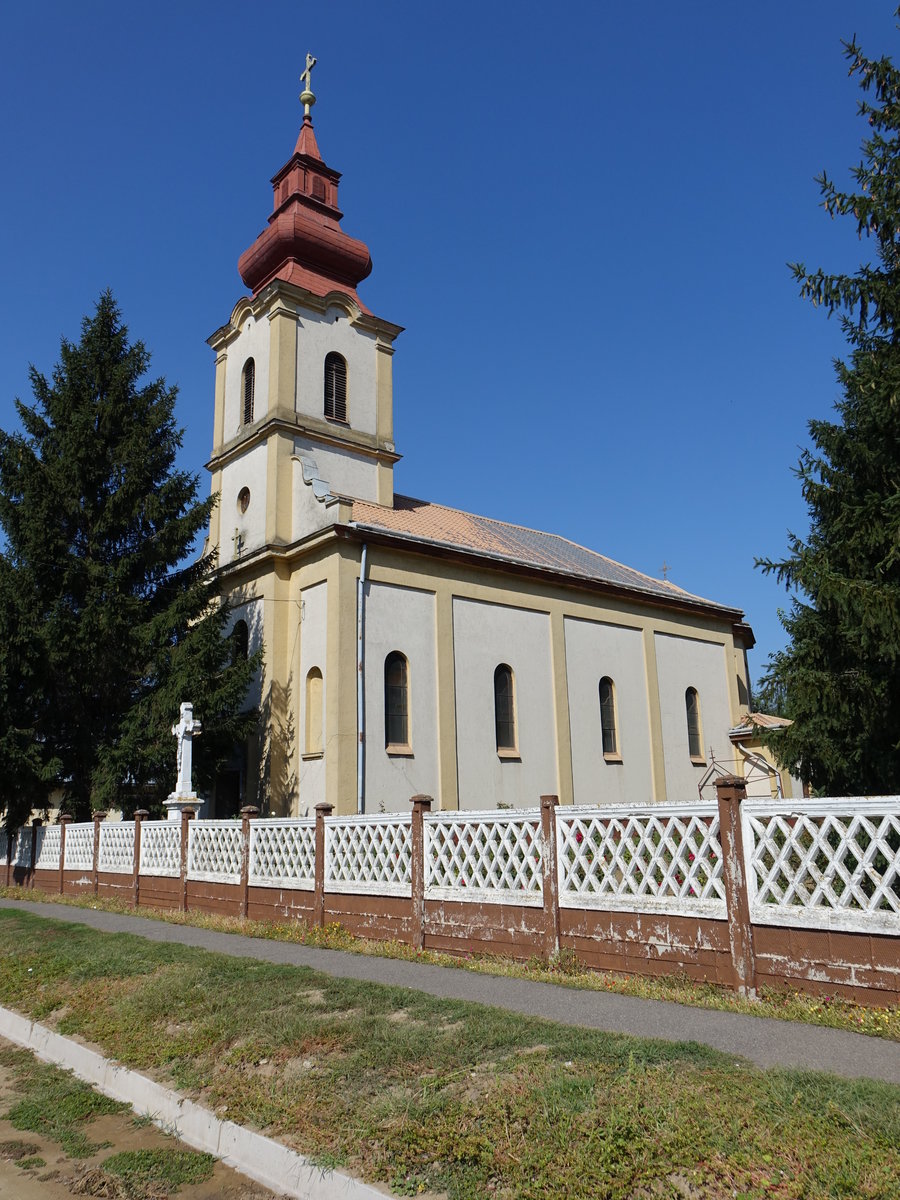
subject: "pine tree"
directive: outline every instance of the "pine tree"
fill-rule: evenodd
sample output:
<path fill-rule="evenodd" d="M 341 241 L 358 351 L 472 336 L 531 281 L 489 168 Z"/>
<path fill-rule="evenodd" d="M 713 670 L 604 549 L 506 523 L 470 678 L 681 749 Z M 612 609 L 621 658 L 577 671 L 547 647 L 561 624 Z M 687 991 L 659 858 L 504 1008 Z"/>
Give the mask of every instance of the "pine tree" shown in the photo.
<path fill-rule="evenodd" d="M 813 448 L 803 452 L 797 472 L 810 517 L 810 531 L 805 540 L 791 533 L 785 559 L 758 562 L 794 592 L 789 612 L 781 614 L 790 644 L 769 659 L 762 697 L 777 697 L 795 724 L 769 740 L 780 761 L 820 792 L 831 794 L 888 793 L 900 789 L 900 74 L 889 58 L 868 60 L 854 41 L 845 45 L 845 55 L 866 96 L 858 105 L 871 130 L 862 144 L 863 160 L 854 169 L 855 191 L 842 192 L 824 173 L 818 180 L 827 214 L 853 218 L 860 238 L 872 242 L 876 259 L 849 275 L 808 272 L 802 264 L 791 265 L 803 296 L 832 313 L 838 311 L 849 347 L 848 359 L 835 364 L 843 396 L 836 405 L 838 421 L 813 420 L 809 425 Z"/>
<path fill-rule="evenodd" d="M 175 743 L 170 731 L 181 700 L 191 700 L 204 728 L 195 759 L 197 785 L 208 787 L 221 762 L 256 723 L 256 714 L 243 712 L 248 685 L 258 662 L 234 657 L 232 643 L 222 635 L 229 615 L 215 594 L 213 563 L 207 558 L 182 565 L 210 517 L 213 500 L 197 501 L 198 478 L 175 466 L 182 435 L 174 420 L 176 392 L 161 379 L 145 380 L 150 356 L 141 342 L 131 343 L 112 295 L 104 293 L 93 316 L 84 319 L 79 344 L 62 341 L 60 361 L 50 380 L 32 367 L 33 406 L 16 401 L 24 432 L 0 435 L 0 523 L 7 541 L 0 586 L 14 593 L 17 657 L 5 643 L 0 678 L 0 703 L 18 693 L 35 781 L 61 785 L 69 809 L 82 818 L 94 808 L 164 797 L 174 780 Z M 22 809 L 24 796 L 6 797 L 7 808 Z"/>

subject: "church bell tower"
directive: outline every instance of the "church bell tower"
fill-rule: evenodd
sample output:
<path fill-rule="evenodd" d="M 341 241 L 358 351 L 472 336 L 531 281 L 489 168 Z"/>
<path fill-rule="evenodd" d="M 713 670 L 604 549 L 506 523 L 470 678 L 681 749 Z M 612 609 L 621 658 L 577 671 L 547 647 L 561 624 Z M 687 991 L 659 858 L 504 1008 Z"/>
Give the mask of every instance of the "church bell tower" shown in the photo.
<path fill-rule="evenodd" d="M 373 315 L 356 292 L 373 267 L 367 245 L 343 232 L 337 198 L 341 175 L 322 160 L 310 115 L 315 99 L 310 86 L 315 59 L 307 54 L 301 97 L 305 115 L 293 153 L 272 179 L 273 207 L 265 228 L 240 257 L 237 268 L 250 293 L 237 302 L 228 321 L 208 339 L 216 354 L 214 445 L 209 467 L 220 501 L 211 522 L 211 548 L 217 549 L 220 568 L 296 545 L 335 519 L 329 511 L 341 496 L 393 505 L 393 467 L 398 458 L 393 441 L 392 400 L 392 345 L 401 328 Z"/>

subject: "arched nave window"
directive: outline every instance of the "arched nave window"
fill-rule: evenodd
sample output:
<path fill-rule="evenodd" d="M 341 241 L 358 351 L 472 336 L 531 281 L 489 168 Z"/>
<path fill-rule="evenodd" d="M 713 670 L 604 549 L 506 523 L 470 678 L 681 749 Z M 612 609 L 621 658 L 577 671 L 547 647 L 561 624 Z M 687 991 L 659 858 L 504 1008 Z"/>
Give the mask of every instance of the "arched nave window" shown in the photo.
<path fill-rule="evenodd" d="M 511 667 L 506 664 L 501 664 L 496 667 L 494 674 L 494 694 L 496 747 L 498 752 L 517 750 L 517 742 L 514 685 L 514 676 Z"/>
<path fill-rule="evenodd" d="M 702 745 L 702 733 L 699 695 L 695 688 L 689 686 L 685 693 L 686 718 L 689 754 L 692 759 L 703 760 Z"/>
<path fill-rule="evenodd" d="M 393 651 L 386 657 L 384 672 L 385 710 L 385 744 L 387 748 L 409 746 L 409 672 L 407 659 L 400 651 Z"/>
<path fill-rule="evenodd" d="M 618 756 L 619 751 L 616 716 L 616 701 L 614 684 L 610 677 L 603 677 L 599 684 L 599 692 L 602 746 L 604 756 Z"/>
<path fill-rule="evenodd" d="M 305 753 L 310 754 L 321 754 L 323 750 L 323 678 L 321 670 L 317 667 L 312 667 L 309 671 L 306 678 L 305 715 Z"/>
<path fill-rule="evenodd" d="M 324 372 L 324 414 L 326 418 L 343 422 L 347 422 L 347 362 L 339 353 L 331 352 L 325 357 Z"/>
<path fill-rule="evenodd" d="M 243 424 L 248 425 L 253 422 L 254 416 L 255 372 L 255 363 L 252 357 L 245 362 L 242 373 L 242 402 Z"/>
<path fill-rule="evenodd" d="M 231 632 L 232 644 L 232 659 L 234 663 L 247 660 L 249 656 L 249 629 L 246 621 L 242 619 L 236 622 Z"/>

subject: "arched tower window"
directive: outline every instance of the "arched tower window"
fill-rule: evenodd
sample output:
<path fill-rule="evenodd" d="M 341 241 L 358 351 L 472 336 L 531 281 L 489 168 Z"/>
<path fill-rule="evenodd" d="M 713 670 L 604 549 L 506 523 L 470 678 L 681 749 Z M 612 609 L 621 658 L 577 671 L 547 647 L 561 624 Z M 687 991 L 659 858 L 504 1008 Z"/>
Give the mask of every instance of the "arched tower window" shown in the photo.
<path fill-rule="evenodd" d="M 700 707 L 699 695 L 695 688 L 689 686 L 685 693 L 686 716 L 689 754 L 692 759 L 703 760 L 702 748 L 702 737 Z"/>
<path fill-rule="evenodd" d="M 408 747 L 410 743 L 409 738 L 409 680 L 408 661 L 400 651 L 393 651 L 386 657 L 384 673 L 385 707 L 385 747 Z"/>
<path fill-rule="evenodd" d="M 254 414 L 255 370 L 255 363 L 253 358 L 249 358 L 244 365 L 242 373 L 242 402 L 243 424 L 248 425 L 253 422 Z"/>
<path fill-rule="evenodd" d="M 614 684 L 610 677 L 603 677 L 599 684 L 599 693 L 602 745 L 603 755 L 618 756 L 618 742 L 616 716 L 616 701 Z"/>
<path fill-rule="evenodd" d="M 343 422 L 347 422 L 347 364 L 343 356 L 335 352 L 329 352 L 325 358 L 324 371 L 324 414 L 327 418 Z"/>
<path fill-rule="evenodd" d="M 500 664 L 495 668 L 494 677 L 495 726 L 496 747 L 498 751 L 515 751 L 517 747 L 514 686 L 514 676 L 511 667 L 506 664 Z"/>
<path fill-rule="evenodd" d="M 246 661 L 249 656 L 249 629 L 246 621 L 242 619 L 236 622 L 231 632 L 232 646 L 232 662 Z"/>
<path fill-rule="evenodd" d="M 321 670 L 316 666 L 309 670 L 306 680 L 305 737 L 305 753 L 310 754 L 321 754 L 323 750 L 323 678 Z"/>

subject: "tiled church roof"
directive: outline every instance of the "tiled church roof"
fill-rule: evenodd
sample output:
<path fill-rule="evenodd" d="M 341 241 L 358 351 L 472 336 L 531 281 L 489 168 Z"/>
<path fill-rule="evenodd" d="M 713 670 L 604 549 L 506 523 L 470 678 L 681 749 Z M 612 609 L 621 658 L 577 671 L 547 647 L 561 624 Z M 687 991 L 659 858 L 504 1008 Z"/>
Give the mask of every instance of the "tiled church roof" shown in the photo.
<path fill-rule="evenodd" d="M 627 589 L 672 601 L 682 600 L 734 613 L 738 611 L 691 594 L 667 581 L 653 578 L 559 536 L 469 513 L 433 503 L 395 494 L 393 508 L 358 499 L 352 501 L 352 523 L 360 529 L 386 533 L 414 540 L 422 545 L 456 549 L 486 556 L 503 561 Z"/>

